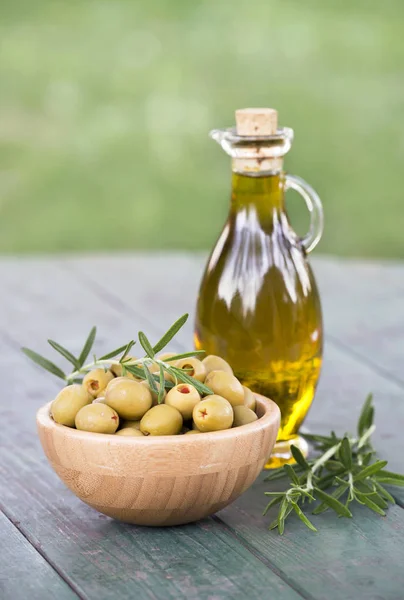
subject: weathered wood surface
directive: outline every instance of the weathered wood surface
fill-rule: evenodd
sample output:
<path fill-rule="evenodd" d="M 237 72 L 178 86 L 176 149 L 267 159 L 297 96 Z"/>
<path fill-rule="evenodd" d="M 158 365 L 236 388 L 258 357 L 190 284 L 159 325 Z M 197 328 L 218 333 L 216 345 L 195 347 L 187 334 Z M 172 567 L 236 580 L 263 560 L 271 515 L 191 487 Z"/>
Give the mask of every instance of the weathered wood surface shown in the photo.
<path fill-rule="evenodd" d="M 1 400 L 2 412 L 0 501 L 5 514 L 16 527 L 15 535 L 34 555 L 27 559 L 35 570 L 35 560 L 48 561 L 52 578 L 60 577 L 60 589 L 72 589 L 82 598 L 251 598 L 340 598 L 397 599 L 402 596 L 404 553 L 404 510 L 398 506 L 391 508 L 385 520 L 358 508 L 352 521 L 325 514 L 314 520 L 321 530 L 317 535 L 305 530 L 298 521 L 291 521 L 283 538 L 268 532 L 261 514 L 264 503 L 263 491 L 269 487 L 260 480 L 240 500 L 213 518 L 183 528 L 155 530 L 130 527 L 106 519 L 84 505 L 65 488 L 47 464 L 36 437 L 34 418 L 37 407 L 53 397 L 59 383 L 30 364 L 18 351 L 22 344 L 47 353 L 46 338 L 51 337 L 76 350 L 93 323 L 99 325 L 99 351 L 124 342 L 142 328 L 156 338 L 181 312 L 192 311 L 205 257 L 148 255 L 46 259 L 3 259 L 0 263 L 0 375 L 7 389 Z M 378 429 L 374 438 L 381 455 L 389 460 L 392 468 L 403 471 L 404 377 L 402 366 L 404 335 L 404 266 L 391 264 L 381 265 L 321 258 L 313 261 L 323 299 L 327 340 L 323 374 L 315 402 L 306 424 L 311 430 L 353 430 L 361 404 L 369 390 L 375 393 Z M 192 320 L 177 341 L 177 349 L 192 344 Z M 8 578 L 5 598 L 26 598 L 21 581 L 11 592 Z M 39 578 L 30 579 L 28 570 L 24 572 L 25 586 L 52 586 Z"/>
<path fill-rule="evenodd" d="M 1 551 L 0 586 L 0 598 L 28 598 L 32 600 L 52 600 L 56 598 L 63 600 L 73 600 L 78 597 L 69 586 L 64 582 L 53 568 L 7 518 L 4 514 L 0 513 Z"/>

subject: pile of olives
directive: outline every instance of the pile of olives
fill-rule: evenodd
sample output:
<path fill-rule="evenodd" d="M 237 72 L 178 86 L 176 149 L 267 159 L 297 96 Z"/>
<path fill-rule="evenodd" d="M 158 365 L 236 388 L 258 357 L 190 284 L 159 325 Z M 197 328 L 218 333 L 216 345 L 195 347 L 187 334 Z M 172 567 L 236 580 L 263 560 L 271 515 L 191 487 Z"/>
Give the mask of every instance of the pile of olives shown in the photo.
<path fill-rule="evenodd" d="M 201 361 L 196 358 L 185 358 L 171 363 L 208 387 L 214 393 L 203 398 L 196 388 L 188 383 L 178 383 L 165 392 L 163 402 L 158 404 L 157 396 L 150 387 L 146 379 L 140 379 L 129 373 L 123 374 L 121 365 L 113 365 L 110 369 L 96 368 L 86 374 L 82 383 L 69 385 L 60 391 L 51 406 L 51 415 L 56 423 L 89 432 L 127 436 L 157 436 L 185 434 L 186 435 L 223 430 L 244 425 L 257 420 L 255 395 L 235 377 L 229 364 L 219 356 L 209 355 Z M 152 373 L 158 369 L 158 365 L 151 365 L 149 369 Z M 165 354 L 158 357 L 162 361 L 173 354 Z M 170 380 L 170 375 L 166 372 L 165 376 Z"/>

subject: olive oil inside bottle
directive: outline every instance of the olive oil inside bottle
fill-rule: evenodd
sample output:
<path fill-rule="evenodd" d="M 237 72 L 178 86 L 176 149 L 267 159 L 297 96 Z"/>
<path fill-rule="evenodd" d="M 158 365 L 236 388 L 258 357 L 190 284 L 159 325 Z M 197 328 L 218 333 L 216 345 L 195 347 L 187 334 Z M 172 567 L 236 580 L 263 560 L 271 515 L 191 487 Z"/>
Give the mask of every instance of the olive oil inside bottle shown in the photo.
<path fill-rule="evenodd" d="M 290 226 L 284 204 L 285 177 L 283 173 L 267 174 L 250 174 L 233 172 L 231 203 L 228 219 L 207 264 L 198 299 L 195 333 L 195 347 L 220 356 L 228 361 L 243 384 L 275 401 L 281 409 L 281 426 L 278 437 L 279 441 L 296 439 L 298 430 L 311 406 L 320 372 L 322 359 L 322 319 L 320 302 L 315 281 L 300 240 Z M 270 466 L 279 466 L 273 460 Z"/>

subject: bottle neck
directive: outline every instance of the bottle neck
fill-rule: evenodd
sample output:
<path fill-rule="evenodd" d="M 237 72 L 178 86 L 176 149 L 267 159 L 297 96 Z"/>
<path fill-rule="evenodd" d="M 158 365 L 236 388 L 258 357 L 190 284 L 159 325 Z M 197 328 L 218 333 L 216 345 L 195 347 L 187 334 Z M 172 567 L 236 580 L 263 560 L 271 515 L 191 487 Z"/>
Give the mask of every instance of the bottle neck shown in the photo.
<path fill-rule="evenodd" d="M 232 182 L 231 205 L 230 213 L 234 215 L 242 212 L 253 213 L 257 218 L 259 222 L 268 224 L 275 221 L 279 222 L 281 216 L 284 211 L 284 176 L 283 172 L 272 174 L 253 176 L 232 171 Z"/>

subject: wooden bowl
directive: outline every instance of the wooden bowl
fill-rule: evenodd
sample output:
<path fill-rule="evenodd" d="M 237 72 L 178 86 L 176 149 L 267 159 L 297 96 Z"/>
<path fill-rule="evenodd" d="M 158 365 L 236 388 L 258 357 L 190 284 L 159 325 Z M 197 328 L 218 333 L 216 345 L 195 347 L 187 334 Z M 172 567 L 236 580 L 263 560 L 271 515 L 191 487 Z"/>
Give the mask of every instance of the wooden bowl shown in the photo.
<path fill-rule="evenodd" d="M 264 466 L 274 446 L 280 422 L 280 410 L 274 402 L 256 394 L 258 420 L 248 425 L 228 430 L 191 436 L 127 437 L 85 432 L 56 424 L 50 416 L 50 402 L 37 412 L 37 425 L 42 446 L 51 465 L 61 479 L 82 501 L 104 514 L 122 521 L 139 525 L 160 526 L 185 524 L 208 516 L 225 507 L 251 486 Z"/>

